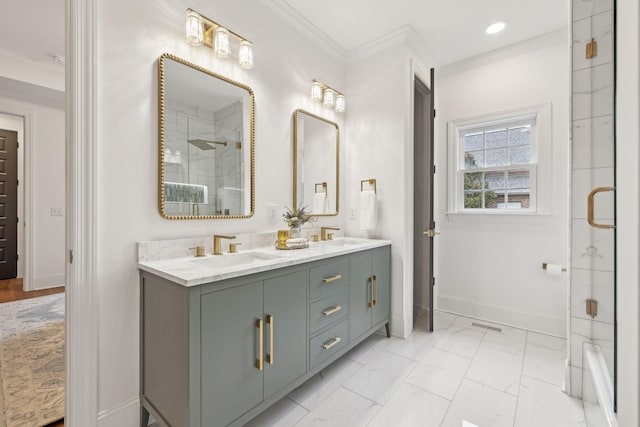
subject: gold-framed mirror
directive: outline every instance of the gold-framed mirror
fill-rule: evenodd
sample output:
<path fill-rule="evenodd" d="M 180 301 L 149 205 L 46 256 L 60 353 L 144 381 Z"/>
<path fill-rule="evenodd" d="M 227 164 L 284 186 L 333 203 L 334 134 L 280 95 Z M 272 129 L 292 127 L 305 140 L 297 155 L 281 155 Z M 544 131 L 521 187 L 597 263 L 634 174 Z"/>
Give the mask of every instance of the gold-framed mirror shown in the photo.
<path fill-rule="evenodd" d="M 338 124 L 299 108 L 293 114 L 293 207 L 307 206 L 311 215 L 316 216 L 336 216 L 339 211 L 339 128 Z"/>
<path fill-rule="evenodd" d="M 159 211 L 164 218 L 174 220 L 199 219 L 234 219 L 251 217 L 255 210 L 255 143 L 254 92 L 249 86 L 232 80 L 170 54 L 165 53 L 158 59 L 159 83 Z"/>

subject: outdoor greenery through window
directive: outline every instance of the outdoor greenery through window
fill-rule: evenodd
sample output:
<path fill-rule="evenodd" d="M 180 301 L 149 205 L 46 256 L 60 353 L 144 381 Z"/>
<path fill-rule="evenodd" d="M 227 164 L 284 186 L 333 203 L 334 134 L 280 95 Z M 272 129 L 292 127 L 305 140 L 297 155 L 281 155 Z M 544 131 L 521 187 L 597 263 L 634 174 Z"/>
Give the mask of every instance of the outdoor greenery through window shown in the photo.
<path fill-rule="evenodd" d="M 524 210 L 528 211 L 535 208 L 535 165 L 533 158 L 535 119 L 515 120 L 509 123 L 464 129 L 460 131 L 460 140 L 461 164 L 459 169 L 463 176 L 463 209 L 487 209 L 511 211 Z"/>

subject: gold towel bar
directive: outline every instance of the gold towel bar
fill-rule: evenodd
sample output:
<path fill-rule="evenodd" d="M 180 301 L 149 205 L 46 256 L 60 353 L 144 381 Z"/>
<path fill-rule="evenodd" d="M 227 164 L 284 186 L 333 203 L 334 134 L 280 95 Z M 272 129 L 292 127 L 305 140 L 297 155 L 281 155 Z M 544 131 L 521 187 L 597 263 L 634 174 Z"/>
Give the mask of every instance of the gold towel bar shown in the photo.
<path fill-rule="evenodd" d="M 376 179 L 372 178 L 364 180 L 361 180 L 361 192 L 364 191 L 364 184 L 367 183 L 373 186 L 373 190 L 377 193 L 377 184 Z"/>

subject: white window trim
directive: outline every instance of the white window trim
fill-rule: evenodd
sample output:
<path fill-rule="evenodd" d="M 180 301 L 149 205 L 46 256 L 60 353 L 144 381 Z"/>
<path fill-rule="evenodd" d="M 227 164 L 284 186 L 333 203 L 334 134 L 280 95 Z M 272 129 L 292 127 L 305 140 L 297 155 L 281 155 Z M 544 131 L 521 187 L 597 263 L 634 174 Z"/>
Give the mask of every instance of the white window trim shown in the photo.
<path fill-rule="evenodd" d="M 452 121 L 448 122 L 448 214 L 473 215 L 516 215 L 525 216 L 550 215 L 552 206 L 552 190 L 551 185 L 553 181 L 552 148 L 553 148 L 551 114 L 551 103 L 537 105 Z M 458 169 L 464 154 L 460 147 L 460 132 L 465 129 L 487 125 L 509 122 L 520 119 L 530 119 L 535 118 L 536 125 L 532 140 L 532 163 L 528 164 L 497 167 L 496 170 L 514 169 L 518 170 L 529 169 L 531 173 L 532 205 L 531 209 L 510 210 L 506 209 L 464 209 L 463 196 L 463 170 Z M 486 172 L 492 168 L 482 168 Z"/>

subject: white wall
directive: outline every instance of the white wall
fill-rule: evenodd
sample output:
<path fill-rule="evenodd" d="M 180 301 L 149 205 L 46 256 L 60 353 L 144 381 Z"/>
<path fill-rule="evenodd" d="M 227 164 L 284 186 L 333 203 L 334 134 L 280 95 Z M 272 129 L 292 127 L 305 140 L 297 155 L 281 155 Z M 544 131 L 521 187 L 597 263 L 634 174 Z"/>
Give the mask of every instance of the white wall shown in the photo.
<path fill-rule="evenodd" d="M 101 425 L 134 425 L 138 413 L 135 405 L 127 405 L 139 392 L 139 287 L 136 263 L 136 241 L 270 230 L 283 227 L 281 216 L 284 204 L 290 206 L 292 199 L 292 113 L 299 107 L 337 122 L 344 132 L 344 117 L 309 101 L 310 80 L 316 78 L 340 90 L 344 87 L 344 67 L 292 30 L 259 2 L 252 2 L 249 8 L 245 2 L 219 0 L 213 4 L 204 0 L 181 1 L 165 0 L 155 2 L 153 8 L 144 0 L 99 2 L 98 19 L 98 183 L 97 279 L 99 310 L 99 406 Z M 164 52 L 169 52 L 251 86 L 255 93 L 256 111 L 256 212 L 252 218 L 240 220 L 172 221 L 161 218 L 158 211 L 158 130 L 157 58 Z M 216 59 L 206 47 L 191 47 L 184 41 L 184 14 L 188 6 L 254 41 L 256 68 L 249 71 L 242 70 L 232 61 Z M 343 225 L 342 215 L 320 219 L 316 225 Z M 270 202 L 277 204 L 275 219 L 270 217 L 267 206 Z M 123 404 L 128 416 L 111 411 Z"/>
<path fill-rule="evenodd" d="M 64 91 L 65 87 L 65 71 L 64 64 L 57 64 L 53 62 L 49 65 L 23 58 L 2 50 L 0 50 L 0 61 L 3 65 L 0 71 L 0 76 L 19 81 L 60 91 Z"/>
<path fill-rule="evenodd" d="M 442 234 L 435 239 L 436 308 L 474 317 L 522 327 L 560 336 L 566 336 L 567 303 L 567 277 L 548 278 L 541 267 L 543 262 L 567 265 L 567 175 L 569 136 L 569 59 L 566 35 L 556 34 L 539 40 L 444 67 L 436 71 L 436 188 L 436 227 Z M 522 108 L 551 102 L 552 106 L 552 158 L 553 188 L 551 214 L 542 216 L 504 216 L 447 214 L 447 170 L 449 166 L 447 155 L 448 138 L 447 125 L 449 121 Z"/>
<path fill-rule="evenodd" d="M 348 217 L 345 230 L 348 235 L 392 240 L 391 297 L 391 327 L 393 335 L 406 336 L 410 325 L 410 311 L 405 309 L 407 295 L 413 295 L 412 286 L 406 278 L 405 273 L 412 269 L 408 262 L 406 243 L 413 240 L 406 233 L 407 223 L 405 205 L 410 194 L 405 187 L 406 156 L 407 142 L 410 136 L 404 123 L 409 111 L 408 98 L 405 98 L 408 78 L 409 50 L 402 44 L 397 44 L 378 51 L 374 55 L 349 63 L 347 70 L 346 91 L 348 98 L 346 137 L 347 145 L 344 195 L 346 195 Z M 374 230 L 364 231 L 359 228 L 359 204 L 360 180 L 375 178 L 377 183 L 378 225 Z M 380 68 L 380 57 L 384 58 L 385 66 Z"/>
<path fill-rule="evenodd" d="M 617 225 L 618 229 L 617 266 L 617 312 L 618 338 L 617 342 L 618 382 L 618 425 L 623 426 L 640 426 L 640 344 L 640 299 L 639 288 L 640 276 L 638 260 L 640 256 L 639 244 L 640 178 L 638 171 L 640 160 L 640 153 L 638 145 L 640 138 L 640 55 L 640 8 L 636 0 L 617 0 L 617 7 L 617 124 L 617 184 Z"/>
<path fill-rule="evenodd" d="M 65 197 L 65 115 L 63 110 L 38 105 L 6 98 L 0 96 L 0 113 L 16 115 L 25 117 L 26 129 L 23 149 L 31 152 L 31 166 L 26 168 L 21 163 L 20 167 L 25 171 L 23 186 L 31 186 L 31 198 L 25 202 L 31 204 L 32 223 L 30 229 L 31 235 L 26 233 L 27 240 L 31 236 L 31 253 L 21 254 L 31 274 L 29 279 L 31 289 L 41 289 L 65 285 L 65 216 L 51 216 L 51 208 L 61 208 L 64 215 Z"/>

